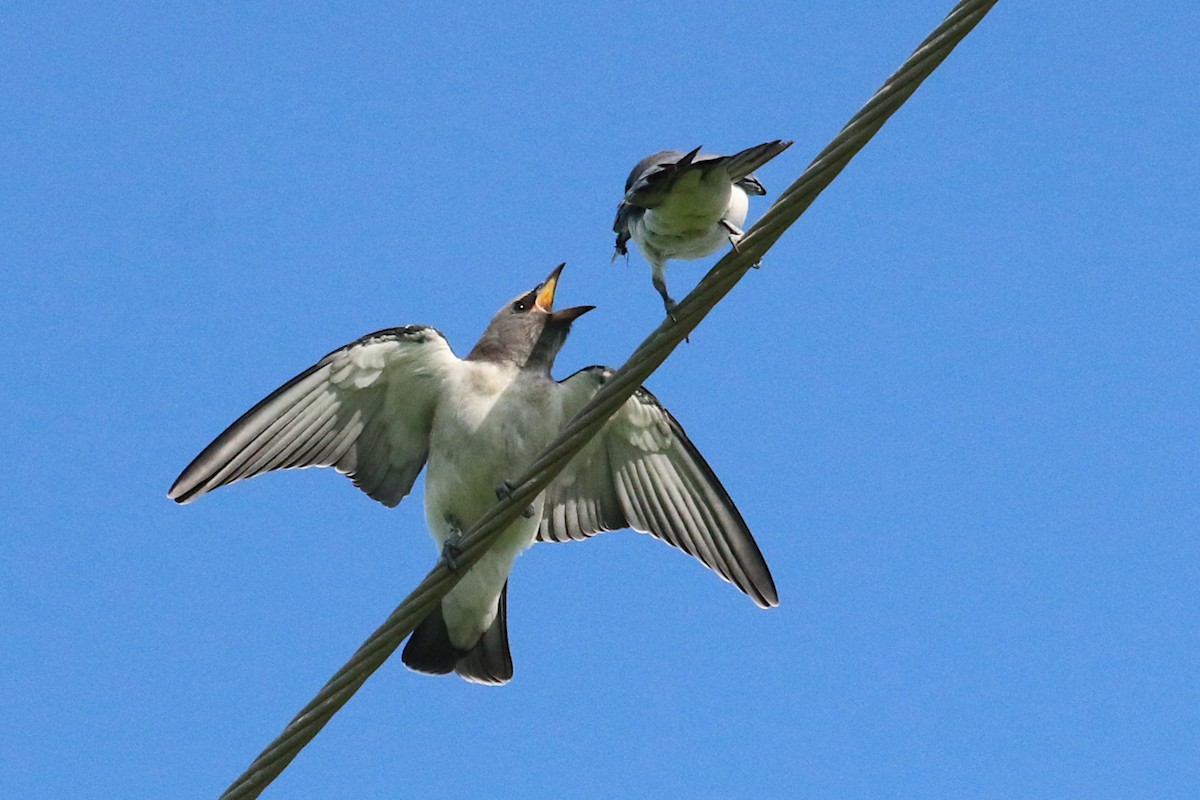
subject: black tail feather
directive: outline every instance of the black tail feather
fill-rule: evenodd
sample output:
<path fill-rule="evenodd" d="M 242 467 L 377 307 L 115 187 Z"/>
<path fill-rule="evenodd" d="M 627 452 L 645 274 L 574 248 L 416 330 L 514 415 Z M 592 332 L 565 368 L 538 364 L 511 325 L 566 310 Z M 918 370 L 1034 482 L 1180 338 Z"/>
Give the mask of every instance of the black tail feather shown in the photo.
<path fill-rule="evenodd" d="M 499 597 L 497 613 L 492 625 L 484 633 L 471 651 L 458 661 L 455 671 L 469 681 L 485 684 L 502 684 L 509 681 L 513 674 L 513 664 L 508 640 L 506 614 L 507 582 Z"/>
<path fill-rule="evenodd" d="M 484 684 L 503 684 L 513 676 L 513 666 L 507 633 L 506 610 L 507 583 L 498 600 L 497 614 L 492 624 L 471 650 L 462 650 L 451 643 L 440 604 L 417 626 L 402 653 L 402 661 L 413 670 L 429 674 L 446 674 L 454 671 L 469 681 Z"/>
<path fill-rule="evenodd" d="M 457 663 L 467 653 L 451 643 L 439 603 L 415 629 L 402 653 L 402 661 L 413 670 L 429 674 L 447 674 L 453 671 Z"/>

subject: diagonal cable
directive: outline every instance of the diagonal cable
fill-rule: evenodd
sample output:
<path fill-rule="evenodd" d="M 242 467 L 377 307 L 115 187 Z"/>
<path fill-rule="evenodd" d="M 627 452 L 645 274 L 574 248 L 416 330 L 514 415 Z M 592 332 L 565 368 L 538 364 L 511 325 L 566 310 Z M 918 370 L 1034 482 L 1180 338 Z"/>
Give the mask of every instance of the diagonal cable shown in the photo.
<path fill-rule="evenodd" d="M 573 457 L 795 221 L 929 75 L 990 10 L 997 0 L 963 0 L 885 83 L 751 229 L 734 250 L 724 256 L 675 309 L 675 321 L 665 320 L 640 346 L 518 480 L 511 495 L 496 505 L 467 532 L 454 572 L 439 563 L 220 798 L 230 800 L 258 797 L 445 595 L 484 554 L 499 534 L 541 493 Z"/>

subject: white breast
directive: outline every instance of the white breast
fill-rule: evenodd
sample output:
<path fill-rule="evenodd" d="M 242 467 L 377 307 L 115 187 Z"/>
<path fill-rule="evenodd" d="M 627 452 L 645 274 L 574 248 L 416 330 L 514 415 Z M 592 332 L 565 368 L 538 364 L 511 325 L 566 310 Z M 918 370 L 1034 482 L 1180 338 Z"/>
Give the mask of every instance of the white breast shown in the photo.
<path fill-rule="evenodd" d="M 464 362 L 464 369 L 447 384 L 446 399 L 437 409 L 431 433 L 426 486 L 426 500 L 429 513 L 439 509 L 455 514 L 465 526 L 472 524 L 495 500 L 494 490 L 505 480 L 515 480 L 560 428 L 562 412 L 556 383 L 548 378 L 524 374 L 509 364 L 500 365 L 483 362 Z M 430 519 L 431 529 L 441 528 Z"/>
<path fill-rule="evenodd" d="M 722 171 L 716 170 L 707 182 L 699 179 L 700 172 L 690 173 L 676 185 L 663 203 L 655 208 L 648 210 L 631 224 L 631 235 L 642 249 L 660 254 L 663 259 L 693 259 L 705 257 L 729 242 L 729 232 L 721 223 L 726 220 L 739 227 L 744 222 L 748 209 L 748 198 L 743 190 L 731 184 Z"/>
<path fill-rule="evenodd" d="M 464 369 L 447 383 L 447 399 L 438 406 L 431 433 L 425 488 L 425 510 L 430 533 L 440 547 L 456 528 L 465 533 L 497 500 L 496 490 L 506 481 L 515 481 L 561 428 L 562 412 L 557 383 L 547 378 L 523 374 L 513 366 L 464 361 Z M 496 612 L 496 602 L 516 556 L 534 541 L 539 522 L 542 502 L 539 497 L 532 518 L 519 517 L 443 602 L 443 611 L 452 641 L 468 648 L 491 623 Z"/>

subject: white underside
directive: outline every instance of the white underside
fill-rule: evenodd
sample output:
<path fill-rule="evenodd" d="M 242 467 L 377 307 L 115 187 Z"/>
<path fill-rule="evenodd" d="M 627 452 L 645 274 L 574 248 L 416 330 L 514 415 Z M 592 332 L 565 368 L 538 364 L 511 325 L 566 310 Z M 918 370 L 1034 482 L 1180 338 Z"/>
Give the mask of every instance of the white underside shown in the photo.
<path fill-rule="evenodd" d="M 425 507 L 429 530 L 440 548 L 454 533 L 455 524 L 464 533 L 496 502 L 496 488 L 517 478 L 562 427 L 562 410 L 558 384 L 547 378 L 524 375 L 512 366 L 465 360 L 444 387 L 445 397 L 470 399 L 440 403 L 432 424 L 425 488 Z M 442 601 L 442 610 L 452 644 L 462 649 L 470 649 L 495 618 L 499 596 L 517 555 L 533 543 L 539 524 L 543 500 L 538 497 L 532 518 L 518 517 L 485 556 Z"/>
<path fill-rule="evenodd" d="M 662 204 L 631 220 L 630 234 L 648 261 L 660 272 L 668 259 L 695 259 L 707 256 L 738 238 L 725 224 L 741 229 L 748 212 L 749 200 L 744 190 L 730 183 L 722 170 L 709 173 L 709 180 L 701 181 L 699 170 L 682 177 Z"/>

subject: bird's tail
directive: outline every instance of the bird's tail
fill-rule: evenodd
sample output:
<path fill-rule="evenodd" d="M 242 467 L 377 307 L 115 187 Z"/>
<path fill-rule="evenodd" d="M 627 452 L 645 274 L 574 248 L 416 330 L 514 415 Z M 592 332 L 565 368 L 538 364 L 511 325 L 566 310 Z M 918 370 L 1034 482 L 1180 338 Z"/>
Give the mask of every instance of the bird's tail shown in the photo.
<path fill-rule="evenodd" d="M 402 662 L 415 671 L 432 674 L 445 674 L 454 671 L 470 682 L 485 684 L 503 684 L 512 678 L 513 666 L 508 640 L 506 616 L 507 583 L 499 596 L 496 618 L 470 650 L 459 649 L 451 642 L 440 604 L 416 627 L 402 654 Z"/>
<path fill-rule="evenodd" d="M 739 181 L 751 175 L 754 171 L 791 146 L 792 141 L 774 140 L 751 147 L 727 157 L 723 163 L 733 181 Z"/>

